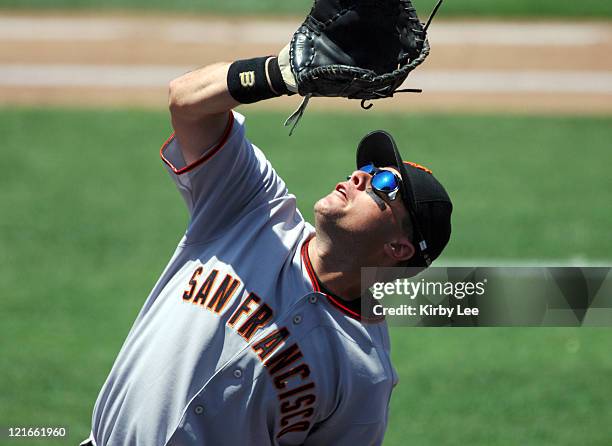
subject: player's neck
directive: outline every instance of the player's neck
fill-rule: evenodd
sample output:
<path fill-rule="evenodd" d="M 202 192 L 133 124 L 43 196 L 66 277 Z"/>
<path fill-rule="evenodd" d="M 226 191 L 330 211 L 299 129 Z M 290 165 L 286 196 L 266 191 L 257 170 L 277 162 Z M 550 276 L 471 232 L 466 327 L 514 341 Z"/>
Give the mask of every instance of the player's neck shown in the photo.
<path fill-rule="evenodd" d="M 346 256 L 343 258 L 342 253 L 335 252 L 326 244 L 315 236 L 310 242 L 308 246 L 308 254 L 313 268 L 318 278 L 329 291 L 338 296 L 346 300 L 352 300 L 360 297 L 361 277 L 361 266 L 355 264 L 354 256 Z"/>

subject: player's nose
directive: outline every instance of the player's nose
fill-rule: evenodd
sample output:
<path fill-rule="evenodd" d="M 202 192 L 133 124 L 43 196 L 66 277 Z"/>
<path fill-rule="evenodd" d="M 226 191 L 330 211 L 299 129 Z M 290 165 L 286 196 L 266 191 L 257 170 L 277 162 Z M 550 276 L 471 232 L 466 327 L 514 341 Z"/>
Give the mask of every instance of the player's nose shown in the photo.
<path fill-rule="evenodd" d="M 348 177 L 349 183 L 357 189 L 363 191 L 367 188 L 371 178 L 369 174 L 360 170 L 356 170 Z"/>

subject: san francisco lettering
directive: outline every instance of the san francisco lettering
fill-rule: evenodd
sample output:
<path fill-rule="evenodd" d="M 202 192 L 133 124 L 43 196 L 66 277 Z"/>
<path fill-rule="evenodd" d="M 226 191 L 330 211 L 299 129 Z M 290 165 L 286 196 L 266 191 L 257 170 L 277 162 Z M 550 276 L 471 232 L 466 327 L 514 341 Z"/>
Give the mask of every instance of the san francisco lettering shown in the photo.
<path fill-rule="evenodd" d="M 291 335 L 287 327 L 280 327 L 258 340 L 252 343 L 251 348 L 260 360 L 270 376 L 277 392 L 281 417 L 276 438 L 279 438 L 291 432 L 303 432 L 311 427 L 316 397 L 314 392 L 315 384 L 310 377 L 311 369 L 305 361 L 297 343 L 285 344 Z M 195 269 L 182 295 L 183 302 L 190 303 L 219 315 L 223 314 L 229 308 L 228 304 L 241 285 L 241 281 L 230 274 L 224 275 L 214 268 L 204 277 L 204 268 L 201 266 Z M 263 329 L 274 320 L 274 310 L 255 293 L 245 291 L 241 294 L 244 298 L 228 319 L 226 325 L 234 330 L 247 342 L 252 342 Z"/>

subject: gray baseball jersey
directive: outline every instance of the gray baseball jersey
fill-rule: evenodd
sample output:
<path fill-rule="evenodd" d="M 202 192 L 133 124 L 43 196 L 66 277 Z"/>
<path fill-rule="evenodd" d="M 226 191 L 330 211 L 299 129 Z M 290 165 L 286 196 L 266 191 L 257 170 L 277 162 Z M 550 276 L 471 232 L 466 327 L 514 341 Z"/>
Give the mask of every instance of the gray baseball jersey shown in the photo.
<path fill-rule="evenodd" d="M 388 332 L 384 321 L 360 321 L 359 314 L 337 299 L 321 292 L 308 257 L 307 244 L 315 232 L 296 209 L 296 201 L 260 150 L 245 138 L 244 116 L 233 112 L 222 142 L 208 151 L 199 161 L 186 167 L 178 141 L 173 136 L 162 146 L 161 155 L 189 209 L 190 219 L 187 231 L 140 312 L 97 399 L 93 415 L 92 441 L 98 445 L 312 445 L 381 445 L 387 419 L 389 399 L 397 376 L 390 362 Z"/>

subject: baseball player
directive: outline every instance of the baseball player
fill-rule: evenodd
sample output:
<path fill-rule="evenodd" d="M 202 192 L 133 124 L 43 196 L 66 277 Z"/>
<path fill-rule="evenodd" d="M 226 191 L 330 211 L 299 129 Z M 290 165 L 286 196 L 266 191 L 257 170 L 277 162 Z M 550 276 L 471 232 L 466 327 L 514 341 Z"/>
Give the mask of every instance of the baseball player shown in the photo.
<path fill-rule="evenodd" d="M 138 315 L 96 401 L 88 445 L 232 445 L 380 445 L 386 428 L 390 395 L 398 379 L 389 357 L 389 339 L 385 320 L 362 316 L 361 267 L 406 265 L 425 269 L 441 252 L 450 238 L 451 201 L 442 186 L 427 168 L 402 161 L 392 136 L 382 130 L 367 134 L 357 146 L 357 165 L 346 181 L 342 181 L 315 204 L 315 227 L 306 222 L 296 207 L 296 200 L 260 150 L 248 140 L 244 117 L 232 109 L 238 105 L 276 97 L 293 91 L 281 58 L 263 57 L 211 65 L 179 77 L 170 83 L 170 111 L 175 132 L 161 148 L 161 157 L 187 206 L 190 217 L 186 232 Z M 316 179 L 317 172 L 304 172 Z"/>

